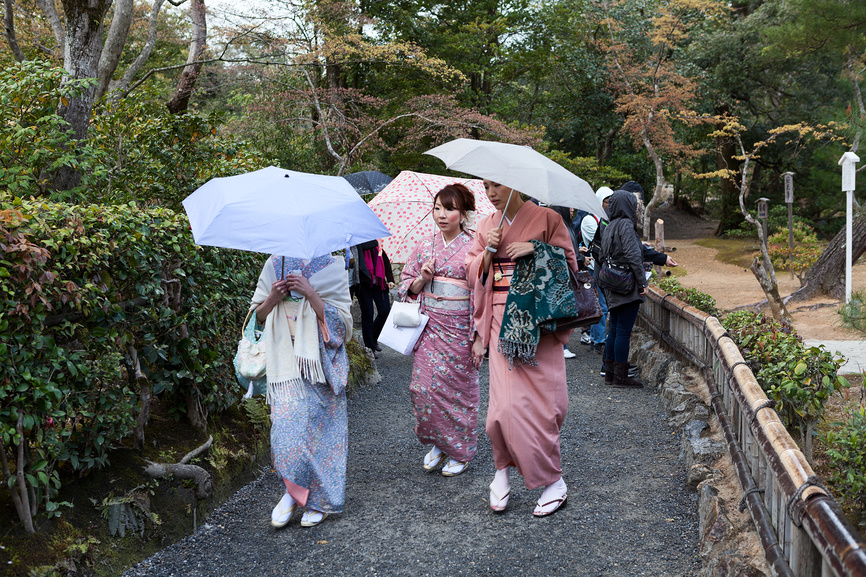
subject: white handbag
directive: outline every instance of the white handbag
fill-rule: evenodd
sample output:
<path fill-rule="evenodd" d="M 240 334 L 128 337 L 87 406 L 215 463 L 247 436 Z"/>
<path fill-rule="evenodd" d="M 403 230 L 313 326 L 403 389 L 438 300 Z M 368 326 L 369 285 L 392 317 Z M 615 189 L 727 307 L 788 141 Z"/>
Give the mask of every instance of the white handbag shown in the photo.
<path fill-rule="evenodd" d="M 421 322 L 421 318 L 422 314 L 420 310 L 420 303 L 413 303 L 397 301 L 392 304 L 387 323 L 390 323 L 398 327 L 413 328 L 418 326 Z"/>
<path fill-rule="evenodd" d="M 253 311 L 251 309 L 245 319 L 242 339 L 239 342 L 237 352 L 234 361 L 235 368 L 240 376 L 251 380 L 260 379 L 265 376 L 266 370 L 265 344 L 261 334 L 256 334 L 255 327 L 255 319 L 249 319 Z"/>
<path fill-rule="evenodd" d="M 385 345 L 403 355 L 411 355 L 414 351 L 418 341 L 424 330 L 429 319 L 428 315 L 420 311 L 420 304 L 408 303 L 398 301 L 393 304 L 388 317 L 378 339 L 378 343 Z M 410 309 L 408 318 L 400 318 L 404 325 L 413 322 L 413 318 L 417 313 L 417 322 L 410 326 L 401 326 L 394 316 L 403 314 L 410 307 L 401 307 L 397 305 L 409 305 L 414 311 L 413 313 Z"/>

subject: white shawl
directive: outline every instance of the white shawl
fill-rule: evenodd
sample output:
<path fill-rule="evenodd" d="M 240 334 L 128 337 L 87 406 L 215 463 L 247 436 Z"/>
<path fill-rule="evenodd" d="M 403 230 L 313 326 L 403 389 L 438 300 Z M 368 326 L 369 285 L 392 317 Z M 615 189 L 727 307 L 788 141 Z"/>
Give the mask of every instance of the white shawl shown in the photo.
<path fill-rule="evenodd" d="M 267 401 L 270 405 L 275 397 L 286 399 L 293 393 L 303 397 L 303 382 L 326 383 L 319 348 L 319 328 L 321 327 L 324 342 L 328 342 L 330 337 L 326 322 L 318 322 L 316 314 L 307 299 L 302 298 L 295 327 L 296 334 L 293 342 L 287 316 L 288 301 L 282 301 L 275 306 L 265 321 L 264 334 L 266 357 Z M 325 303 L 334 306 L 346 327 L 346 341 L 350 340 L 352 335 L 351 298 L 349 293 L 347 272 L 338 259 L 331 258 L 327 266 L 309 277 L 309 282 Z M 268 258 L 259 277 L 256 289 L 251 302 L 250 310 L 257 308 L 269 295 L 273 284 L 277 279 L 272 259 Z"/>

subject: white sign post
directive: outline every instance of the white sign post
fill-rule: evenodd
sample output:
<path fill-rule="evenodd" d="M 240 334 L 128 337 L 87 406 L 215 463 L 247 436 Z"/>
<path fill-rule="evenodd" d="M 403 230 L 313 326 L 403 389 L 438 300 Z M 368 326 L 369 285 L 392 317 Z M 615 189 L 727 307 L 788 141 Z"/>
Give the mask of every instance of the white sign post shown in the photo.
<path fill-rule="evenodd" d="M 845 284 L 845 301 L 847 305 L 850 302 L 852 289 L 852 253 L 853 203 L 853 196 L 855 188 L 856 163 L 860 161 L 859 157 L 850 151 L 843 154 L 838 163 L 842 168 L 842 189 L 846 194 L 846 261 Z"/>

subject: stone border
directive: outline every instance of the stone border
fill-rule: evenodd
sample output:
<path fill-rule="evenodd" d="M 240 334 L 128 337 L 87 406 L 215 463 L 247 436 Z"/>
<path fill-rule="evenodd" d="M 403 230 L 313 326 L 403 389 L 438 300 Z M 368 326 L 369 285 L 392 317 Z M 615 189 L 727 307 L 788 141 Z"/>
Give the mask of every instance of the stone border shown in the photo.
<path fill-rule="evenodd" d="M 703 566 L 697 577 L 769 577 L 772 573 L 766 560 L 760 540 L 749 513 L 740 507 L 743 494 L 724 441 L 717 419 L 710 409 L 708 387 L 700 372 L 676 359 L 672 354 L 663 351 L 646 329 L 636 327 L 631 342 L 631 362 L 640 366 L 641 378 L 647 387 L 657 391 L 660 406 L 668 415 L 667 423 L 672 428 L 681 432 L 681 457 L 687 474 L 687 488 L 698 493 L 699 535 L 699 552 Z"/>

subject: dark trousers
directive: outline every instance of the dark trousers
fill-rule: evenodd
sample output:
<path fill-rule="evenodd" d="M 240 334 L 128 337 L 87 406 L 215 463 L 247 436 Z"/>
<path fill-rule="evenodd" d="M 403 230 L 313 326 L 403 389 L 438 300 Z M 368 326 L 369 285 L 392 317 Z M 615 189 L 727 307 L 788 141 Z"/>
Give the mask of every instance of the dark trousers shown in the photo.
<path fill-rule="evenodd" d="M 630 339 L 634 325 L 636 321 L 641 301 L 636 301 L 609 309 L 609 326 L 607 339 L 605 347 L 605 357 L 611 358 L 620 363 L 627 363 L 629 357 Z"/>
<path fill-rule="evenodd" d="M 353 287 L 355 295 L 358 300 L 361 314 L 361 326 L 364 343 L 367 348 L 375 349 L 379 335 L 386 321 L 391 308 L 389 295 L 389 291 L 359 283 Z M 374 304 L 376 311 L 374 317 Z"/>

